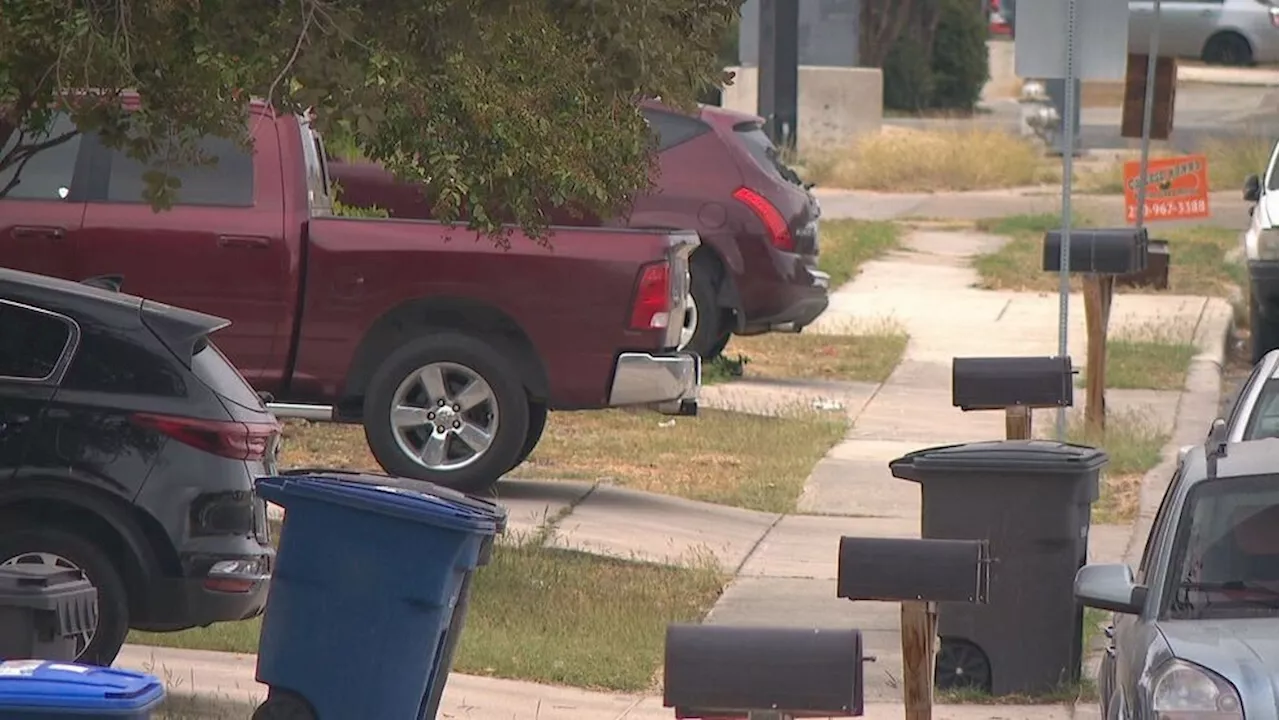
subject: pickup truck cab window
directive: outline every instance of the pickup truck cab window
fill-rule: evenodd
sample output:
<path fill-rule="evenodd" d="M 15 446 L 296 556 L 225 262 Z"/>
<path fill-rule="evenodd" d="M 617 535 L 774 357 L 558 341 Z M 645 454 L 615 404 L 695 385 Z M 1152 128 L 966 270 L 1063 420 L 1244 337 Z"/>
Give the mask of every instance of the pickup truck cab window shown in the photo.
<path fill-rule="evenodd" d="M 107 174 L 106 201 L 110 203 L 141 203 L 146 185 L 145 175 L 154 168 L 180 180 L 175 205 L 196 206 L 248 207 L 254 204 L 254 170 L 252 152 L 234 140 L 216 137 L 205 137 L 198 145 L 200 154 L 214 162 L 198 164 L 185 164 L 171 168 L 153 167 L 136 160 L 123 151 L 110 151 L 109 156 L 110 169 Z"/>
<path fill-rule="evenodd" d="M 24 144 L 42 143 L 61 140 L 32 154 L 24 163 L 18 162 L 0 171 L 0 191 L 12 184 L 4 199 L 65 202 L 70 195 L 81 144 L 81 137 L 67 116 L 60 114 L 55 117 L 48 131 L 36 137 L 21 139 L 16 131 L 0 153 L 0 157 L 5 157 L 20 141 Z"/>

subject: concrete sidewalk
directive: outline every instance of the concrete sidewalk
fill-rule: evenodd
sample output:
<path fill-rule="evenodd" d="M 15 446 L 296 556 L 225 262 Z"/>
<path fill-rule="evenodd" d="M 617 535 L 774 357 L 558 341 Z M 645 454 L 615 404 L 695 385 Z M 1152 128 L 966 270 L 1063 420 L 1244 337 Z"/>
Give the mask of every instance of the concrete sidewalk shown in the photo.
<path fill-rule="evenodd" d="M 661 697 L 655 695 L 604 693 L 518 681 L 453 674 L 445 691 L 438 718 L 455 720 L 671 720 L 674 711 L 663 707 Z M 254 681 L 255 656 L 226 653 L 131 646 L 125 646 L 116 666 L 151 673 L 163 678 L 176 702 L 182 702 L 182 720 L 229 720 L 246 716 L 266 695 L 266 688 Z M 1093 715 L 1074 714 L 1068 706 L 1057 705 L 1012 707 L 968 705 L 935 707 L 935 720 L 1065 720 Z M 870 703 L 864 716 L 870 720 L 901 720 L 902 708 L 892 703 Z"/>

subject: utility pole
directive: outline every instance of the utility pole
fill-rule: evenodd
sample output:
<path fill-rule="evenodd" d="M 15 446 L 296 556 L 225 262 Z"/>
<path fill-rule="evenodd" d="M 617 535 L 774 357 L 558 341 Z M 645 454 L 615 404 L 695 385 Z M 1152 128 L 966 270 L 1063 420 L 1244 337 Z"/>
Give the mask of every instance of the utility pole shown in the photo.
<path fill-rule="evenodd" d="M 766 120 L 765 131 L 779 148 L 794 149 L 798 115 L 798 66 L 799 0 L 760 0 L 759 68 L 758 77 L 758 114 Z"/>

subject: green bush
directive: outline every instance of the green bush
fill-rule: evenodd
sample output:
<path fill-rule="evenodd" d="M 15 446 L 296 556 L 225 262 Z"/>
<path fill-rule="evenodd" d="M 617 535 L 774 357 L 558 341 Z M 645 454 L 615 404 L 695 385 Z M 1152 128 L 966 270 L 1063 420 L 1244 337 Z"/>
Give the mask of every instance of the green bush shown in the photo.
<path fill-rule="evenodd" d="M 884 105 L 886 109 L 913 112 L 929 109 L 971 111 L 976 105 L 988 76 L 987 28 L 985 16 L 976 12 L 973 0 L 940 0 L 937 24 L 929 46 L 915 36 L 923 33 L 917 28 L 907 27 L 891 48 L 883 66 L 884 90 Z"/>
<path fill-rule="evenodd" d="M 973 11 L 973 3 L 965 0 L 944 0 L 933 44 L 932 63 L 933 85 L 932 108 L 971 110 L 977 105 L 982 89 L 989 77 L 989 62 L 987 45 L 988 27 L 984 16 Z"/>

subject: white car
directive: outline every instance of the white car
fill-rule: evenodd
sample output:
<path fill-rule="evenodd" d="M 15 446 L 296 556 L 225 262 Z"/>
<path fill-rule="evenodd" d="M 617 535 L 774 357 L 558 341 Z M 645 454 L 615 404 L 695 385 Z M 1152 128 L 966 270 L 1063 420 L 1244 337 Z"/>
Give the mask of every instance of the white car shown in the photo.
<path fill-rule="evenodd" d="M 1275 65 L 1280 55 L 1280 39 L 1277 32 L 1278 12 L 1275 0 L 1167 0 L 1161 3 L 1161 23 L 1160 54 L 1182 58 L 1199 59 L 1212 64 L 1243 66 L 1258 64 Z M 1130 0 L 1129 45 L 1131 52 L 1145 53 L 1154 19 L 1154 4 L 1152 0 Z"/>
<path fill-rule="evenodd" d="M 1244 199 L 1253 203 L 1251 222 L 1243 237 L 1244 252 L 1249 272 L 1249 311 L 1252 342 L 1252 359 L 1257 364 L 1268 351 L 1277 349 L 1280 330 L 1280 315 L 1277 311 L 1278 226 L 1280 226 L 1280 169 L 1279 164 L 1280 144 L 1274 148 L 1264 175 L 1260 178 L 1256 175 L 1250 176 L 1245 182 Z"/>

